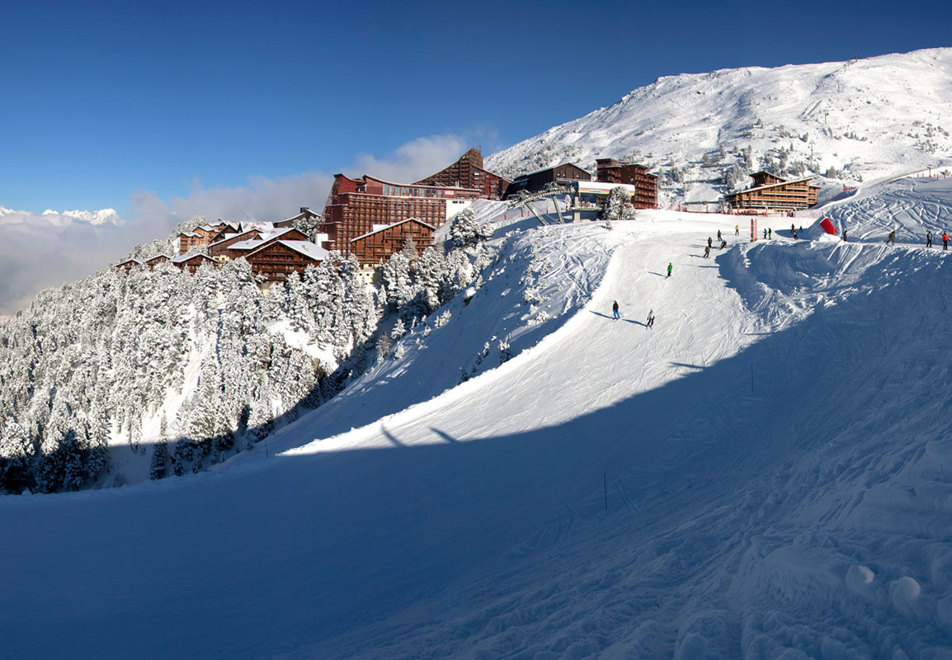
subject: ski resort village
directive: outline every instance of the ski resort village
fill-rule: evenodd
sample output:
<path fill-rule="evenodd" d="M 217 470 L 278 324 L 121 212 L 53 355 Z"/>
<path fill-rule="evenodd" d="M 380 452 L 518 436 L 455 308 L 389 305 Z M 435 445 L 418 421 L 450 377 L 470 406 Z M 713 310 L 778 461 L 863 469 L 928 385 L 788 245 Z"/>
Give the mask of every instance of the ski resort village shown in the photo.
<path fill-rule="evenodd" d="M 44 290 L 0 328 L 0 658 L 847 658 L 952 659 L 952 412 L 952 48 L 938 48 L 861 59 L 664 76 L 605 107 L 485 156 L 474 139 L 433 168 L 397 177 L 385 166 L 327 176 L 324 207 L 302 195 L 283 217 L 195 215 L 74 282 Z"/>

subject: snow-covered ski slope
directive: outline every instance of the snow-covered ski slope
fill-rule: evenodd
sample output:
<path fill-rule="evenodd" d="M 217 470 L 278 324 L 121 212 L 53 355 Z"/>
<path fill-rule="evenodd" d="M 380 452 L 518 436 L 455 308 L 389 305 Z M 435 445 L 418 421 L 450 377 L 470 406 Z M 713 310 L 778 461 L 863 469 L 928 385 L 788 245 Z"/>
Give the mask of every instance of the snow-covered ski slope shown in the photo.
<path fill-rule="evenodd" d="M 792 241 L 787 218 L 772 220 L 775 240 L 750 243 L 733 238 L 734 217 L 650 211 L 609 231 L 594 223 L 544 228 L 514 239 L 468 306 L 456 300 L 446 323 L 409 338 L 404 362 L 387 365 L 339 399 L 291 425 L 255 451 L 209 474 L 108 491 L 0 498 L 0 561 L 0 633 L 4 656 L 249 657 L 710 657 L 937 658 L 952 653 L 952 471 L 949 253 L 903 243 L 887 248 L 874 233 L 881 218 L 853 213 L 855 236 L 868 232 L 870 241 Z M 454 387 L 458 376 L 440 371 L 450 345 L 468 354 L 502 330 L 522 345 L 513 358 Z M 720 228 L 731 245 L 704 260 L 703 245 Z M 624 318 L 611 320 L 611 301 L 618 300 Z M 650 308 L 658 317 L 653 330 L 642 325 Z M 527 286 L 543 293 L 518 303 Z"/>
<path fill-rule="evenodd" d="M 832 205 L 827 212 L 839 228 L 846 228 L 849 237 L 865 240 L 881 240 L 892 230 L 896 230 L 896 239 L 903 242 L 925 244 L 925 231 L 931 231 L 936 237 L 936 241 L 941 245 L 939 238 L 944 231 L 952 229 L 952 187 L 948 179 L 904 178 L 859 190 L 856 198 Z"/>
<path fill-rule="evenodd" d="M 785 163 L 802 162 L 806 168 L 800 175 L 822 174 L 832 167 L 842 173 L 837 179 L 869 181 L 952 162 L 952 48 L 938 48 L 850 61 L 766 68 L 750 67 L 663 77 L 651 84 L 632 91 L 616 103 L 522 141 L 486 159 L 488 168 L 510 175 L 537 170 L 570 161 L 593 171 L 596 157 L 629 158 L 666 173 L 671 167 L 686 168 L 684 183 L 674 197 L 695 201 L 716 201 L 721 195 L 720 178 L 725 167 L 736 163 L 747 173 L 766 166 L 780 174 L 780 148 L 786 150 Z M 751 148 L 752 161 L 744 163 L 732 151 Z M 674 193 L 662 190 L 664 199 Z"/>

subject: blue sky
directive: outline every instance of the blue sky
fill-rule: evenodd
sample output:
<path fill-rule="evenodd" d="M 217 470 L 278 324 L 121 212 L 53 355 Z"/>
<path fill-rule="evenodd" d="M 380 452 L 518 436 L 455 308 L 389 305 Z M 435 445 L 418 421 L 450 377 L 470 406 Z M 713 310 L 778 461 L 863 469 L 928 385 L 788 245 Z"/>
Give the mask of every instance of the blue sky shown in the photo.
<path fill-rule="evenodd" d="M 162 200 L 189 196 L 197 189 L 243 187 L 252 176 L 274 181 L 308 172 L 331 173 L 393 158 L 397 149 L 422 137 L 447 136 L 482 146 L 487 154 L 605 105 L 662 75 L 729 67 L 829 61 L 945 45 L 952 41 L 951 3 L 718 3 L 498 2 L 493 3 L 153 2 L 2 3 L 3 157 L 0 161 L 0 206 L 24 210 L 116 208 L 123 215 L 130 213 L 130 195 L 151 190 Z M 777 30 L 776 22 L 805 15 L 804 24 Z M 289 206 L 323 203 L 323 193 Z"/>

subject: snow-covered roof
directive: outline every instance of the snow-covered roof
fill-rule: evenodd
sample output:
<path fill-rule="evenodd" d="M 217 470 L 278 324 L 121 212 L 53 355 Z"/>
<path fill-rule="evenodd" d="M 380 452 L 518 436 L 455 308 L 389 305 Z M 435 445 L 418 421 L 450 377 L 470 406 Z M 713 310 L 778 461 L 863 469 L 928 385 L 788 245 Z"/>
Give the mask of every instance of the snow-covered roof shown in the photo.
<path fill-rule="evenodd" d="M 205 259 L 211 261 L 215 260 L 205 254 L 201 253 L 191 253 L 189 254 L 179 255 L 170 259 L 174 264 L 178 264 L 186 262 L 192 259 L 197 258 Z"/>
<path fill-rule="evenodd" d="M 326 259 L 328 255 L 328 251 L 308 241 L 279 240 L 260 247 L 247 255 L 248 258 L 256 254 L 277 244 L 280 244 L 313 260 L 322 261 Z"/>
<path fill-rule="evenodd" d="M 374 229 L 373 230 L 362 235 L 354 238 L 350 242 L 352 243 L 358 240 L 365 238 L 374 234 L 379 233 L 411 221 L 435 231 L 436 227 L 416 218 L 411 217 L 404 220 L 387 225 L 373 225 Z"/>
<path fill-rule="evenodd" d="M 218 246 L 225 241 L 230 240 L 243 235 L 248 234 L 256 233 L 260 235 L 263 233 L 259 230 L 255 229 L 249 229 L 240 233 L 229 233 L 225 234 L 223 238 L 213 243 L 208 246 L 209 248 Z"/>

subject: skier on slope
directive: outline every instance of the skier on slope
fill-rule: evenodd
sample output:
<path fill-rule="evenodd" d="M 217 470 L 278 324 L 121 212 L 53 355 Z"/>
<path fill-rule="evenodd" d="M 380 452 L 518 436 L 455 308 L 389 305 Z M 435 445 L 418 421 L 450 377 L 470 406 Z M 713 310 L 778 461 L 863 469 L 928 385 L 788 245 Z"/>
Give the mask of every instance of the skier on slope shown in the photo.
<path fill-rule="evenodd" d="M 722 239 L 721 231 L 717 230 L 717 238 L 720 242 Z"/>
<path fill-rule="evenodd" d="M 667 273 L 666 278 L 670 278 L 671 274 L 672 274 L 673 266 L 671 262 L 670 261 L 667 267 Z"/>
<path fill-rule="evenodd" d="M 649 312 L 646 323 L 646 328 L 650 328 L 653 329 L 653 325 L 655 320 L 655 314 L 654 316 L 653 310 L 649 310 Z"/>
<path fill-rule="evenodd" d="M 926 238 L 926 245 L 927 249 L 932 247 L 933 236 L 931 232 L 932 231 L 927 231 Z"/>
<path fill-rule="evenodd" d="M 892 230 L 889 234 L 886 243 L 890 245 L 894 245 L 895 237 L 895 230 Z"/>
<path fill-rule="evenodd" d="M 707 240 L 708 242 L 708 246 L 709 248 L 712 247 L 712 238 L 710 237 L 709 236 Z"/>
<path fill-rule="evenodd" d="M 618 319 L 620 318 L 619 309 L 619 305 L 617 301 L 617 300 L 613 302 L 612 310 L 613 314 L 613 319 L 617 320 Z"/>
<path fill-rule="evenodd" d="M 722 249 L 726 247 L 727 246 L 727 242 L 725 239 L 721 239 L 721 243 L 719 249 Z"/>
<path fill-rule="evenodd" d="M 735 224 L 735 236 L 739 236 L 739 225 Z"/>
<path fill-rule="evenodd" d="M 704 258 L 709 258 L 711 248 L 710 246 L 706 246 L 704 252 Z"/>
<path fill-rule="evenodd" d="M 943 250 L 947 250 L 948 248 L 949 237 L 947 231 L 944 231 L 942 235 L 943 245 Z"/>

